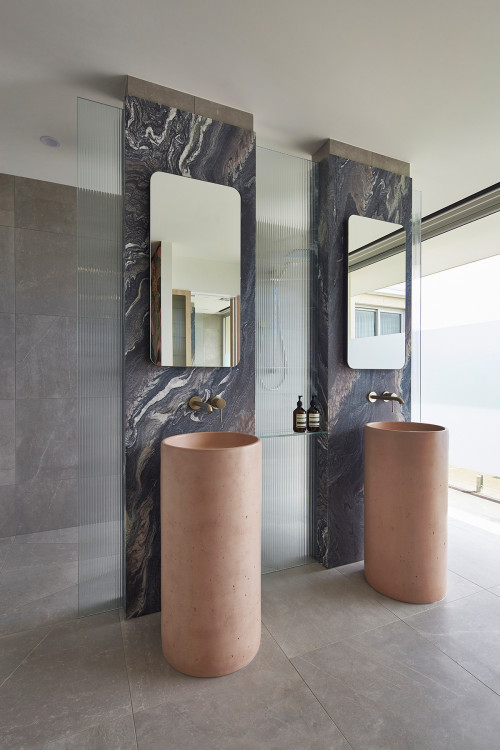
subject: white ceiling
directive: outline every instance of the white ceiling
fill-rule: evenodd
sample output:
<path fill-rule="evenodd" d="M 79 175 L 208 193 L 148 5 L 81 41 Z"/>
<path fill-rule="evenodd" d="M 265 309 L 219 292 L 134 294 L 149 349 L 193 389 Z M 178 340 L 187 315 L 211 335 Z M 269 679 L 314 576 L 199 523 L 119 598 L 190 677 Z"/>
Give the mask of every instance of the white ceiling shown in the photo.
<path fill-rule="evenodd" d="M 76 184 L 76 96 L 80 96 L 119 105 L 124 75 L 128 74 L 253 113 L 259 143 L 292 153 L 311 154 L 327 137 L 410 162 L 416 188 L 422 189 L 424 215 L 499 181 L 500 158 L 500 102 L 498 76 L 500 69 L 500 3 L 496 0 L 307 0 L 97 0 L 2 0 L 0 14 L 0 172 Z M 62 144 L 60 149 L 48 149 L 38 141 L 43 134 L 55 136 Z"/>

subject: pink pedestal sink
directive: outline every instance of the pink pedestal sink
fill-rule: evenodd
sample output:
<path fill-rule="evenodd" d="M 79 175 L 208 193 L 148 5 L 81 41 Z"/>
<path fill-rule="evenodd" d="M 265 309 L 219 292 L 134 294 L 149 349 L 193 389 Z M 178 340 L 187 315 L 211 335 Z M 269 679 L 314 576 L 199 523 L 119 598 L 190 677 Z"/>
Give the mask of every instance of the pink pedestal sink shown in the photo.
<path fill-rule="evenodd" d="M 364 563 L 366 580 L 374 589 L 394 599 L 412 603 L 427 603 L 440 600 L 445 596 L 447 583 L 447 519 L 448 497 L 448 429 L 437 425 L 411 422 L 376 422 L 365 425 L 365 544 Z"/>
<path fill-rule="evenodd" d="M 222 676 L 240 669 L 252 660 L 260 646 L 261 624 L 261 442 L 256 436 L 241 433 L 207 432 L 180 435 L 164 439 L 161 446 L 161 544 L 162 645 L 165 657 L 174 668 L 186 674 L 202 677 Z"/>

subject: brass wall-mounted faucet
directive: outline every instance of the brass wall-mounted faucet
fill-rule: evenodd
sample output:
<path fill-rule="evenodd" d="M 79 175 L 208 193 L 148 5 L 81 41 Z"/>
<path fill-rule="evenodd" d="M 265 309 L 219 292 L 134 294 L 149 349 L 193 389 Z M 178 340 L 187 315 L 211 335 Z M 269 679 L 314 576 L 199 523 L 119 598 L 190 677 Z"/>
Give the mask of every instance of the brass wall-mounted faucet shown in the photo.
<path fill-rule="evenodd" d="M 201 408 L 205 409 L 208 413 L 212 413 L 213 409 L 211 404 L 209 402 L 205 402 L 198 396 L 194 396 L 189 399 L 188 406 L 193 410 L 198 410 Z"/>
<path fill-rule="evenodd" d="M 220 411 L 220 420 L 222 425 L 222 410 L 226 405 L 226 401 L 221 397 L 215 396 L 211 398 L 208 402 L 204 402 L 199 396 L 194 396 L 189 399 L 188 405 L 191 409 L 198 410 L 203 407 L 208 413 L 212 413 L 214 409 Z"/>
<path fill-rule="evenodd" d="M 402 398 L 396 394 L 385 391 L 380 395 L 377 395 L 376 392 L 372 391 L 367 395 L 367 399 L 373 404 L 376 400 L 382 400 L 386 402 L 392 401 L 392 412 L 394 412 L 394 402 L 398 402 L 400 404 L 405 404 Z"/>

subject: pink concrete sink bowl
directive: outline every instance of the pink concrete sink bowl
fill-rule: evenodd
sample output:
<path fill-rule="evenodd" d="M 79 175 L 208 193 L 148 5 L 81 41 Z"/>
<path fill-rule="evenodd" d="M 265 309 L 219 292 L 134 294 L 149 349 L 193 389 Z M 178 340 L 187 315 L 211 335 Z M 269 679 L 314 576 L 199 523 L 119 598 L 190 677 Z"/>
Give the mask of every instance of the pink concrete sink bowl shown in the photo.
<path fill-rule="evenodd" d="M 447 551 L 448 456 L 449 432 L 444 426 L 412 422 L 373 422 L 365 425 L 365 498 L 364 505 L 365 527 L 365 578 L 373 588 L 391 598 L 412 603 L 427 603 L 441 600 L 446 595 Z"/>
<path fill-rule="evenodd" d="M 165 657 L 174 668 L 186 674 L 199 677 L 217 677 L 234 672 L 250 662 L 259 650 L 261 629 L 261 440 L 253 435 L 230 432 L 199 432 L 165 438 L 161 446 L 161 540 L 162 644 Z"/>
<path fill-rule="evenodd" d="M 254 435 L 244 433 L 226 432 L 196 432 L 169 437 L 163 440 L 162 444 L 174 449 L 178 449 L 203 451 L 207 450 L 212 451 L 218 451 L 230 449 L 242 449 L 260 444 L 260 439 Z"/>

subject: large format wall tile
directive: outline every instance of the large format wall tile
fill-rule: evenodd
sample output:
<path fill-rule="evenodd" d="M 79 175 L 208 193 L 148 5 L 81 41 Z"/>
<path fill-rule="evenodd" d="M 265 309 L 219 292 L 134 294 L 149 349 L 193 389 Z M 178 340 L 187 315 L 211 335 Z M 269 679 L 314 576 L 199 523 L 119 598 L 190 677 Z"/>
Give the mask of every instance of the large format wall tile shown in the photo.
<path fill-rule="evenodd" d="M 4 537 L 8 537 L 16 534 L 16 490 L 15 485 L 11 484 L 12 485 L 0 485 L 0 539 Z"/>
<path fill-rule="evenodd" d="M 76 316 L 76 236 L 21 229 L 15 229 L 16 278 L 16 313 L 21 314 Z"/>
<path fill-rule="evenodd" d="M 16 227 L 39 230 L 61 234 L 76 234 L 76 188 L 70 186 L 26 178 L 15 177 L 15 223 Z"/>
<path fill-rule="evenodd" d="M 15 310 L 15 263 L 14 240 L 14 227 L 0 226 L 0 266 L 1 270 L 0 277 L 0 313 L 13 313 Z"/>
<path fill-rule="evenodd" d="M 5 226 L 14 226 L 14 196 L 15 176 L 1 173 L 0 176 L 0 225 Z"/>
<path fill-rule="evenodd" d="M 327 567 L 335 567 L 363 559 L 364 529 L 364 464 L 363 432 L 365 423 L 382 420 L 408 420 L 410 416 L 411 273 L 411 227 L 412 205 L 411 178 L 331 155 L 319 164 L 319 313 L 318 320 L 319 342 L 318 375 L 320 401 L 328 423 L 328 434 L 319 436 L 317 525 L 316 534 L 318 558 Z M 406 271 L 407 291 L 405 316 L 406 334 L 406 361 L 402 370 L 354 370 L 347 366 L 347 223 L 350 215 L 359 215 L 402 224 L 406 230 Z M 373 390 L 380 394 L 385 390 L 396 393 L 404 399 L 404 405 L 392 413 L 391 404 L 369 403 L 366 395 Z"/>
<path fill-rule="evenodd" d="M 56 470 L 51 478 L 40 479 L 36 476 L 29 481 L 16 484 L 16 503 L 15 507 L 16 525 L 15 534 L 26 534 L 62 528 L 75 527 L 78 523 L 78 487 L 76 469 L 71 470 L 73 475 L 69 478 L 61 478 Z M 64 473 L 69 473 L 67 468 Z"/>
<path fill-rule="evenodd" d="M 17 315 L 16 324 L 16 398 L 35 398 L 76 397 L 76 318 L 57 316 Z"/>
<path fill-rule="evenodd" d="M 0 485 L 13 485 L 15 482 L 15 400 L 0 400 Z"/>
<path fill-rule="evenodd" d="M 24 568 L 8 569 L 9 558 L 7 559 L 0 579 L 0 614 L 10 612 L 31 602 L 37 601 L 56 593 L 67 589 L 77 584 L 78 574 L 78 562 L 73 562 L 62 565 L 51 565 L 42 560 L 39 565 Z M 27 546 L 34 547 L 38 546 L 49 547 L 54 545 L 13 545 L 11 547 Z"/>
<path fill-rule="evenodd" d="M 15 317 L 13 314 L 0 314 L 0 399 L 13 399 L 15 395 Z"/>
<path fill-rule="evenodd" d="M 174 434 L 204 430 L 254 432 L 255 214 L 255 133 L 204 117 L 129 96 L 125 102 L 125 256 L 124 260 L 125 354 L 125 430 L 127 535 L 126 548 L 127 612 L 130 617 L 156 611 L 160 609 L 160 556 L 159 509 L 160 445 L 162 438 Z M 241 198 L 241 358 L 236 368 L 201 368 L 157 367 L 150 362 L 149 316 L 149 187 L 151 175 L 158 170 L 234 187 L 239 191 Z M 196 414 L 187 408 L 188 397 L 197 394 L 204 398 L 219 394 L 227 401 L 222 428 L 217 415 Z"/>
<path fill-rule="evenodd" d="M 20 484 L 34 480 L 74 479 L 77 463 L 77 408 L 75 399 L 22 399 L 17 401 L 16 416 L 16 482 Z"/>
<path fill-rule="evenodd" d="M 78 587 L 77 584 L 23 604 L 0 615 L 0 635 L 5 635 L 60 622 L 66 620 L 72 620 L 78 616 Z"/>
<path fill-rule="evenodd" d="M 76 457 L 67 462 L 64 456 L 75 449 L 74 432 L 63 424 L 67 415 L 74 426 L 76 414 L 70 403 L 56 403 L 57 398 L 74 399 L 76 391 L 76 189 L 72 187 L 0 174 L 0 537 L 19 533 L 73 526 L 77 523 Z M 19 407 L 19 399 L 39 400 L 46 398 L 53 400 L 41 410 L 40 403 Z M 18 418 L 19 466 L 16 474 L 15 413 Z"/>

